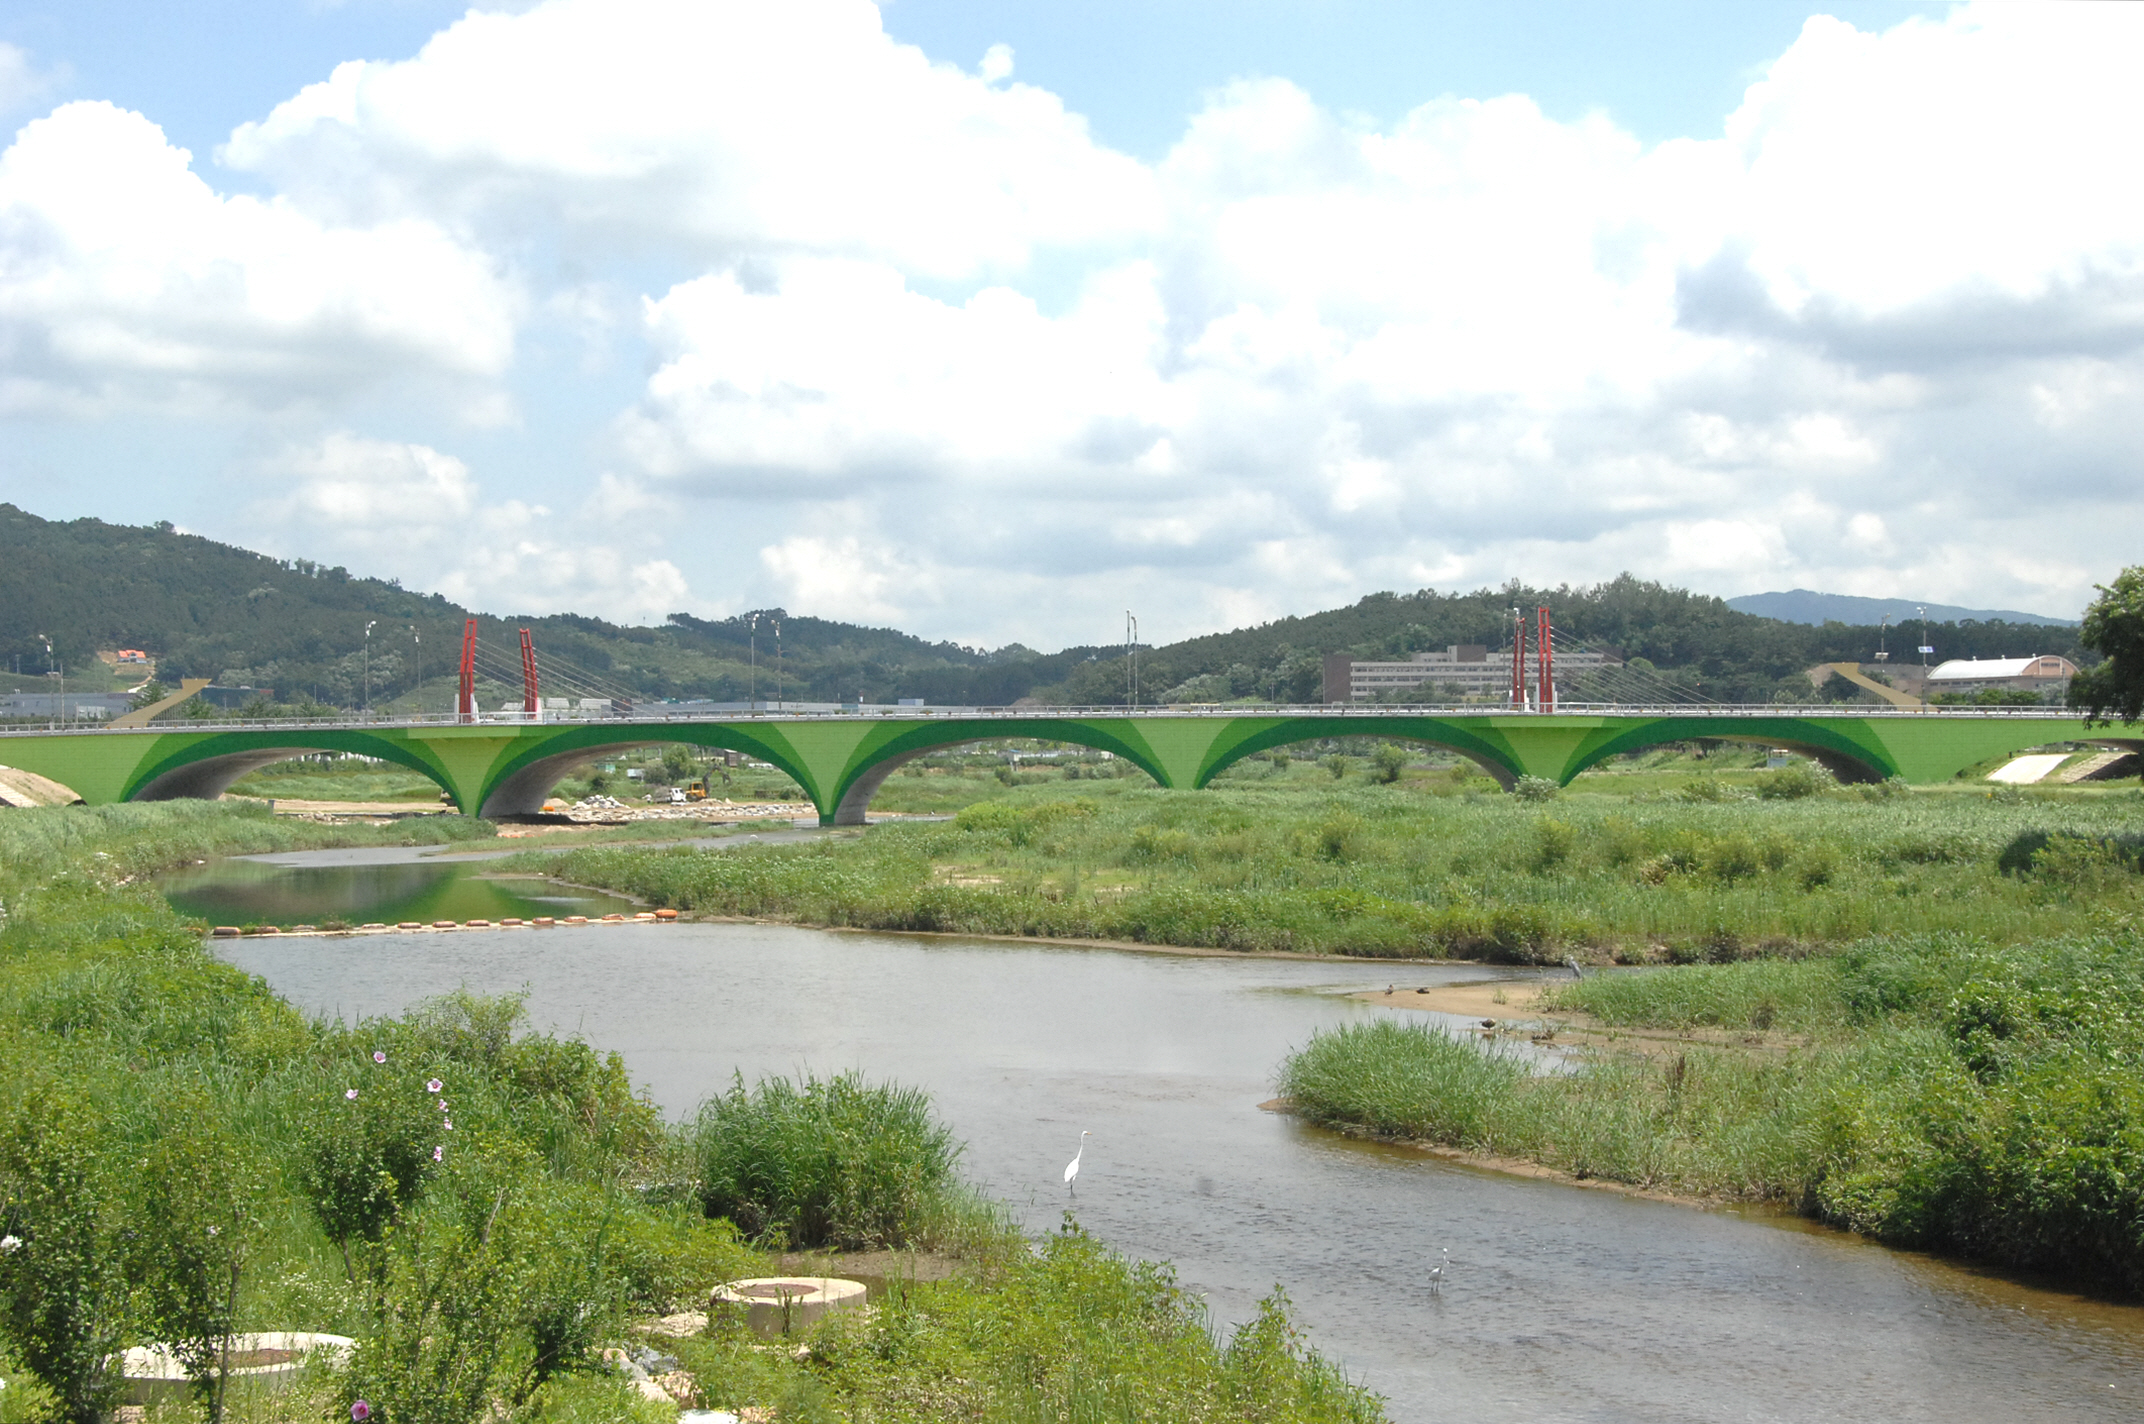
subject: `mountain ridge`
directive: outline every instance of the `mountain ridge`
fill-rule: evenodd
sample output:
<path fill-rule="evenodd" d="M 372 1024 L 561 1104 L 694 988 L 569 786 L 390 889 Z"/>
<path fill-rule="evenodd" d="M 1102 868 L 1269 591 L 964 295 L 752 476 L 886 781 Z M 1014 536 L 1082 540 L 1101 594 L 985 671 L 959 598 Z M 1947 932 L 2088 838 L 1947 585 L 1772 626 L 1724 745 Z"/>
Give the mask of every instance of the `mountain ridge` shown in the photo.
<path fill-rule="evenodd" d="M 446 711 L 465 618 L 476 617 L 484 660 L 478 693 L 486 706 L 519 701 L 518 629 L 532 630 L 545 690 L 632 698 L 849 702 L 919 698 L 936 705 L 1122 705 L 1132 699 L 1133 672 L 1122 646 L 1077 646 L 1046 654 L 1016 645 L 991 651 L 773 609 L 712 620 L 680 612 L 657 626 L 627 626 L 572 613 L 508 618 L 472 612 L 440 596 L 301 559 L 283 560 L 159 525 L 124 526 L 91 519 L 53 522 L 0 502 L 0 669 L 18 665 L 41 688 L 46 633 L 68 669 L 88 669 L 98 649 L 142 647 L 156 658 L 161 679 L 194 676 L 276 690 L 279 700 L 345 707 Z M 1317 701 L 1325 655 L 1399 659 L 1454 643 L 1508 646 L 1513 609 L 1551 608 L 1559 645 L 1614 649 L 1663 696 L 1724 702 L 1807 701 L 1813 694 L 1805 670 L 1820 662 L 1872 659 L 1881 633 L 1874 626 L 1804 625 L 1736 610 L 1725 600 L 1626 575 L 1589 587 L 1534 588 L 1517 582 L 1465 592 L 1374 592 L 1349 605 L 1137 650 L 1138 702 Z M 2059 652 L 2079 657 L 2074 627 L 1994 621 L 1931 625 L 1929 636 L 1944 657 Z"/>
<path fill-rule="evenodd" d="M 1919 618 L 1922 609 L 1931 622 L 1950 623 L 1965 621 L 2076 627 L 2079 620 L 2011 610 L 1979 609 L 1912 599 L 1890 599 L 1827 593 L 1799 588 L 1727 598 L 1724 602 L 1735 610 L 1789 622 L 1816 625 L 1833 622 L 1858 626 L 1875 626 L 1887 613 L 1892 627 Z"/>

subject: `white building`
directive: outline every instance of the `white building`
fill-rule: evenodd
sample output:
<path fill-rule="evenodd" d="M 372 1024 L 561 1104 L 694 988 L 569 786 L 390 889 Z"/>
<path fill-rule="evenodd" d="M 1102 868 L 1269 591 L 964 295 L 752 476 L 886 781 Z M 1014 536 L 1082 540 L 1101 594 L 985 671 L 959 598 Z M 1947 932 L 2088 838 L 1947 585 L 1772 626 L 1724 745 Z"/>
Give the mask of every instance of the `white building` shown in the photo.
<path fill-rule="evenodd" d="M 1420 690 L 1416 700 L 1431 702 L 1463 698 L 1508 698 L 1512 677 L 1510 650 L 1491 651 L 1482 645 L 1448 645 L 1444 650 L 1419 652 L 1406 661 L 1358 661 L 1341 654 L 1324 658 L 1324 700 L 1328 703 L 1375 700 L 1393 692 Z M 1620 665 L 1620 660 L 1598 652 L 1557 651 L 1553 657 L 1553 674 L 1561 697 L 1578 675 Z M 1529 649 L 1526 671 L 1530 685 L 1538 670 L 1536 655 Z"/>
<path fill-rule="evenodd" d="M 2067 659 L 2055 654 L 2013 659 L 1956 659 L 1944 662 L 1929 672 L 1925 685 L 1925 696 L 1947 693 L 1973 693 L 1989 689 L 2037 692 L 2062 692 L 2079 669 Z"/>

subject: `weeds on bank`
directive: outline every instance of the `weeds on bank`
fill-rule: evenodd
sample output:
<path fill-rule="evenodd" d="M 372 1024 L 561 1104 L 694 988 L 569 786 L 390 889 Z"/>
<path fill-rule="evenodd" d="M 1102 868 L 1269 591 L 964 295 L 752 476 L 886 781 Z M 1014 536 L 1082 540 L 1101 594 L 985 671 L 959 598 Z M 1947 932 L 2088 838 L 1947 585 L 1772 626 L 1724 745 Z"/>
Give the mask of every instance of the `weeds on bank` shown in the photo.
<path fill-rule="evenodd" d="M 1670 1057 L 1613 1055 L 1543 1076 L 1515 1058 L 1423 1028 L 1383 1020 L 1317 1035 L 1280 1069 L 1281 1091 L 1310 1119 L 1529 1159 L 1577 1174 L 1688 1194 L 1773 1200 L 1886 1241 L 2104 1281 L 2144 1294 L 2144 938 L 2127 931 L 2008 946 L 1960 936 L 1915 936 L 1866 941 L 1824 959 L 1646 970 L 1558 984 L 1545 1007 L 1582 1010 L 1615 1027 L 1793 1032 L 1804 1045 L 1783 1055 L 1692 1046 Z"/>
<path fill-rule="evenodd" d="M 2133 908 L 2141 879 L 2128 841 L 2144 804 L 2134 793 L 2016 801 L 1926 793 L 1824 791 L 1706 800 L 1433 796 L 1377 784 L 1334 787 L 1304 781 L 1227 783 L 1197 794 L 1144 790 L 1125 784 L 1027 787 L 963 809 L 950 824 L 878 826 L 858 842 L 720 852 L 577 851 L 529 863 L 578 883 L 603 886 L 685 910 L 868 928 L 1094 938 L 1201 947 L 1550 962 L 1583 948 L 1631 960 L 1694 962 L 1800 952 L 1909 927 L 2017 943 Z M 2022 872 L 2002 858 L 2035 834 L 2044 853 Z"/>
<path fill-rule="evenodd" d="M 318 831 L 223 807 L 8 812 L 0 899 L 0 1360 L 0 1421 L 106 1419 L 121 1387 L 114 1356 L 136 1343 L 169 1342 L 195 1378 L 189 1398 L 158 1406 L 154 1419 L 349 1419 L 359 1399 L 381 1424 L 661 1424 L 673 1411 L 637 1398 L 600 1358 L 641 1317 L 704 1304 L 712 1284 L 771 1269 L 732 1218 L 713 1214 L 699 1167 L 715 1144 L 729 1183 L 751 1186 L 752 1232 L 842 1241 L 936 1243 L 972 1251 L 974 1280 L 915 1290 L 913 1309 L 880 1311 L 846 1351 L 760 1352 L 735 1331 L 689 1343 L 702 1389 L 731 1403 L 778 1406 L 782 1419 L 935 1417 L 915 1402 L 960 1389 L 991 1419 L 1059 1417 L 1376 1420 L 1378 1406 L 1296 1342 L 1277 1306 L 1224 1346 L 1164 1279 L 1082 1240 L 1030 1262 L 998 1211 L 950 1178 L 955 1149 L 919 1094 L 857 1080 L 737 1089 L 725 1100 L 769 1129 L 730 1133 L 719 1105 L 693 1130 L 663 1124 L 618 1061 L 577 1041 L 523 1031 L 518 1002 L 456 995 L 355 1027 L 306 1020 L 255 980 L 207 956 L 199 932 L 130 878 L 198 850 L 269 849 Z M 219 1365 L 232 1333 L 289 1328 L 351 1336 L 356 1350 L 274 1395 L 230 1387 Z M 1016 1357 L 1008 1333 L 1040 1315 L 1062 1327 Z"/>

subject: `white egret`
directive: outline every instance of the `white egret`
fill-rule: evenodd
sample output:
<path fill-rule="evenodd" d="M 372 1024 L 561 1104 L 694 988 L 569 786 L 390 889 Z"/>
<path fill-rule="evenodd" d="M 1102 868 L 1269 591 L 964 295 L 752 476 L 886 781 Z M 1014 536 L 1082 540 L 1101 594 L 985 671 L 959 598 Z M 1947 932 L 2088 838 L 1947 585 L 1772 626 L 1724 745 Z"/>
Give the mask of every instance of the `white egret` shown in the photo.
<path fill-rule="evenodd" d="M 1429 1269 L 1428 1279 L 1432 1293 L 1441 1292 L 1441 1286 L 1446 1268 L 1449 1263 L 1449 1255 L 1448 1248 L 1439 1248 L 1442 1252 L 1442 1258 L 1438 1264 Z"/>
<path fill-rule="evenodd" d="M 1080 1169 L 1086 1139 L 1090 1134 L 1084 1129 L 1080 1136 L 1079 1149 L 1074 1158 L 1064 1170 L 1063 1179 L 1068 1189 L 1073 1187 Z"/>

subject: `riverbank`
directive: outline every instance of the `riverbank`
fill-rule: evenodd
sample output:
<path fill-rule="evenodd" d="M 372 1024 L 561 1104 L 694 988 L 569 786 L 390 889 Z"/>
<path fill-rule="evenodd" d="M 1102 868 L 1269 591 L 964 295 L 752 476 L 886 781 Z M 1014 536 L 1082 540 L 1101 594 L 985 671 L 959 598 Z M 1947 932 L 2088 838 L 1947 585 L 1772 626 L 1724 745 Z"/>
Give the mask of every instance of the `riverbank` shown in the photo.
<path fill-rule="evenodd" d="M 684 911 L 827 926 L 1401 959 L 1453 958 L 1512 964 L 1713 962 L 1806 955 L 1907 928 L 2020 944 L 2086 927 L 2130 904 L 2137 883 L 2134 832 L 2143 803 L 2129 793 L 2080 792 L 2037 799 L 1825 792 L 1789 800 L 1468 799 L 1376 785 L 1323 788 L 1297 780 L 1228 782 L 1195 795 L 1140 790 L 1121 782 L 1024 787 L 960 811 L 949 824 L 878 826 L 862 837 L 713 857 L 686 852 L 540 852 L 519 865 Z"/>
<path fill-rule="evenodd" d="M 1586 1044 L 1571 1072 L 1542 1075 L 1513 1055 L 1390 1018 L 1317 1036 L 1281 1068 L 1282 1096 L 1308 1119 L 1680 1196 L 1771 1203 L 1878 1239 L 2144 1294 L 2144 969 L 2144 940 L 2126 928 L 2021 947 L 1930 936 L 1866 941 L 1824 959 L 1656 970 L 1546 983 L 1528 1010 L 1546 1024 L 1570 1016 L 1555 1041 Z"/>
<path fill-rule="evenodd" d="M 211 1374 L 225 1333 L 302 1327 L 355 1339 L 347 1368 L 244 1403 L 255 1424 L 348 1415 L 360 1397 L 380 1416 L 463 1424 L 509 1416 L 533 1424 L 658 1424 L 672 1412 L 604 1366 L 604 1351 L 633 1348 L 632 1322 L 703 1305 L 714 1282 L 781 1272 L 780 1252 L 755 1249 L 729 1217 L 709 1214 L 695 1130 L 666 1125 L 614 1055 L 521 1025 L 519 1002 L 455 994 L 356 1025 L 301 1015 L 258 980 L 208 957 L 201 934 L 141 883 L 144 873 L 210 852 L 291 850 L 324 830 L 229 808 L 172 805 L 11 813 L 0 821 L 0 1183 L 14 1242 L 0 1271 L 0 1420 L 108 1415 L 119 1382 L 103 1363 L 128 1346 L 164 1340 Z M 868 1244 L 958 1250 L 959 1259 L 885 1291 L 873 1312 L 831 1321 L 791 1350 L 773 1351 L 726 1325 L 673 1343 L 672 1399 L 784 1417 L 903 1416 L 936 1399 L 976 1417 L 1057 1417 L 1136 1406 L 1149 1417 L 1377 1424 L 1379 1404 L 1301 1344 L 1279 1299 L 1227 1341 L 1209 1333 L 1200 1304 L 1159 1266 L 1130 1262 L 1072 1228 L 1030 1245 L 1005 1234 L 1002 1215 L 883 1151 L 853 1173 L 842 1154 L 876 1148 L 886 1135 L 852 1114 L 786 1116 L 782 1152 L 746 1133 L 728 1158 L 787 1202 L 787 1179 L 816 1154 L 837 1186 L 901 1181 L 892 1217 L 862 1199 Z M 809 1083 L 792 1100 L 817 1104 L 834 1096 Z M 927 1100 L 897 1094 L 902 1112 L 929 1112 Z M 810 1245 L 809 1217 L 785 1228 Z"/>

